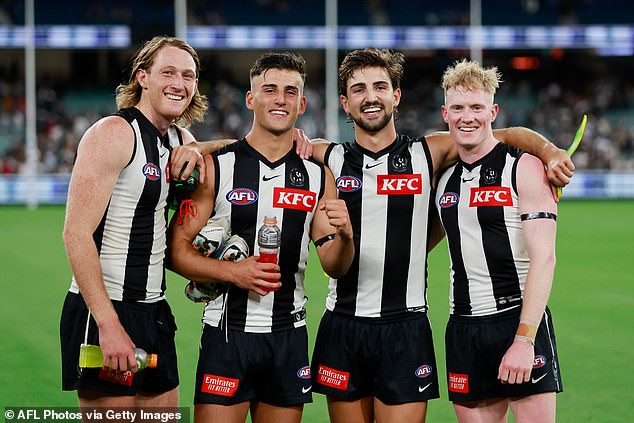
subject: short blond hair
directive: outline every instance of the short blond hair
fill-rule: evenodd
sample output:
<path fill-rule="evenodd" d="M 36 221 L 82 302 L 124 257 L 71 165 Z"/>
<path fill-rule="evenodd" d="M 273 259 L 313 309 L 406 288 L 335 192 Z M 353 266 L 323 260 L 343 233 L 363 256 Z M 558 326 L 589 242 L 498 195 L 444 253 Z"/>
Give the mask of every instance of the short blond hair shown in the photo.
<path fill-rule="evenodd" d="M 448 89 L 454 89 L 461 87 L 471 90 L 483 90 L 493 96 L 502 81 L 501 74 L 495 66 L 484 68 L 476 61 L 470 61 L 465 59 L 456 62 L 451 66 L 447 68 L 442 77 L 442 86 L 446 95 Z"/>

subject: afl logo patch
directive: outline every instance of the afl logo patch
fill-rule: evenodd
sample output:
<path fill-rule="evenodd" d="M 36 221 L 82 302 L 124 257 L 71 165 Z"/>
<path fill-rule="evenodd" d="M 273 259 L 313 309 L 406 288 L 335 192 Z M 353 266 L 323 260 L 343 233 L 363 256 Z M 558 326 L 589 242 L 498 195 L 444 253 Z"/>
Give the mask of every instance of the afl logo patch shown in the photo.
<path fill-rule="evenodd" d="M 353 176 L 341 176 L 336 179 L 336 185 L 337 189 L 341 192 L 353 192 L 359 190 L 361 187 L 361 180 Z"/>
<path fill-rule="evenodd" d="M 298 378 L 303 379 L 310 379 L 311 375 L 310 368 L 309 366 L 304 366 L 297 371 L 297 374 Z"/>
<path fill-rule="evenodd" d="M 250 189 L 246 188 L 236 188 L 229 192 L 226 196 L 227 201 L 235 205 L 243 206 L 245 205 L 249 205 L 257 201 L 258 196 L 256 192 Z"/>
<path fill-rule="evenodd" d="M 533 369 L 537 369 L 543 367 L 546 363 L 546 358 L 542 355 L 536 355 L 534 359 Z"/>
<path fill-rule="evenodd" d="M 425 378 L 432 374 L 432 368 L 431 366 L 424 364 L 426 365 L 422 365 L 415 370 L 415 373 L 416 377 L 421 378 Z"/>
<path fill-rule="evenodd" d="M 146 163 L 143 168 L 142 171 L 145 177 L 151 181 L 155 181 L 159 179 L 161 175 L 161 171 L 159 167 L 152 163 Z"/>
<path fill-rule="evenodd" d="M 447 192 L 441 196 L 438 203 L 441 208 L 448 208 L 458 204 L 459 200 L 459 197 L 457 193 L 451 192 Z"/>

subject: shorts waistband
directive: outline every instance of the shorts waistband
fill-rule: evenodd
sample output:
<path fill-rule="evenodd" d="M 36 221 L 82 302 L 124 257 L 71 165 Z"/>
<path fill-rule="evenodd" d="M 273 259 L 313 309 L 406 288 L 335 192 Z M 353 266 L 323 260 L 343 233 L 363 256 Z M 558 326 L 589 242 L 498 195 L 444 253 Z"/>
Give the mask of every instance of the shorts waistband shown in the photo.
<path fill-rule="evenodd" d="M 450 320 L 462 323 L 467 323 L 481 324 L 490 322 L 495 321 L 501 321 L 514 319 L 518 319 L 521 311 L 521 306 L 516 306 L 516 307 L 499 312 L 494 314 L 482 316 L 478 316 L 458 315 L 452 314 L 449 318 Z"/>
<path fill-rule="evenodd" d="M 113 305 L 127 307 L 135 310 L 141 312 L 153 313 L 163 308 L 168 304 L 166 299 L 164 298 L 154 302 L 123 301 L 119 300 L 111 300 Z M 81 293 L 74 293 L 69 291 L 67 295 L 75 296 L 79 299 L 86 304 Z"/>
<path fill-rule="evenodd" d="M 324 314 L 331 314 L 337 317 L 367 324 L 389 324 L 393 323 L 418 320 L 426 318 L 427 314 L 425 310 L 421 309 L 421 311 L 417 311 L 405 312 L 387 316 L 376 317 L 354 316 L 334 312 L 330 310 L 326 310 Z"/>

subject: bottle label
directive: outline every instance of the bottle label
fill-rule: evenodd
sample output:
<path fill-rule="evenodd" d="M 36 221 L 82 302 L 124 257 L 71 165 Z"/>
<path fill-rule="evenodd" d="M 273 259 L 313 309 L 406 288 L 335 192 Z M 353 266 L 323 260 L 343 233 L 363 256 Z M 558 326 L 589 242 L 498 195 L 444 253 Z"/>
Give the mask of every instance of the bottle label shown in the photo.
<path fill-rule="evenodd" d="M 133 381 L 134 375 L 131 371 L 120 371 L 107 368 L 101 368 L 98 375 L 98 378 L 105 381 L 126 386 L 131 386 Z"/>

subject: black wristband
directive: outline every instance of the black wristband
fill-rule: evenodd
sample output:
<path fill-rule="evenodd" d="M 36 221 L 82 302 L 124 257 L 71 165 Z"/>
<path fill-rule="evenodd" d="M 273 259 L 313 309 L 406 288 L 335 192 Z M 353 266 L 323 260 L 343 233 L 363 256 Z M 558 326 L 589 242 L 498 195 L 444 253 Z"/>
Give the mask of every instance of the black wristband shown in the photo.
<path fill-rule="evenodd" d="M 557 215 L 553 213 L 547 212 L 531 212 L 533 213 L 529 213 L 523 214 L 521 216 L 521 221 L 529 220 L 542 219 L 551 219 L 556 221 L 557 219 Z"/>
<path fill-rule="evenodd" d="M 334 239 L 336 236 L 336 234 L 332 234 L 325 236 L 313 242 L 316 247 L 319 247 L 326 243 L 327 242 Z"/>

